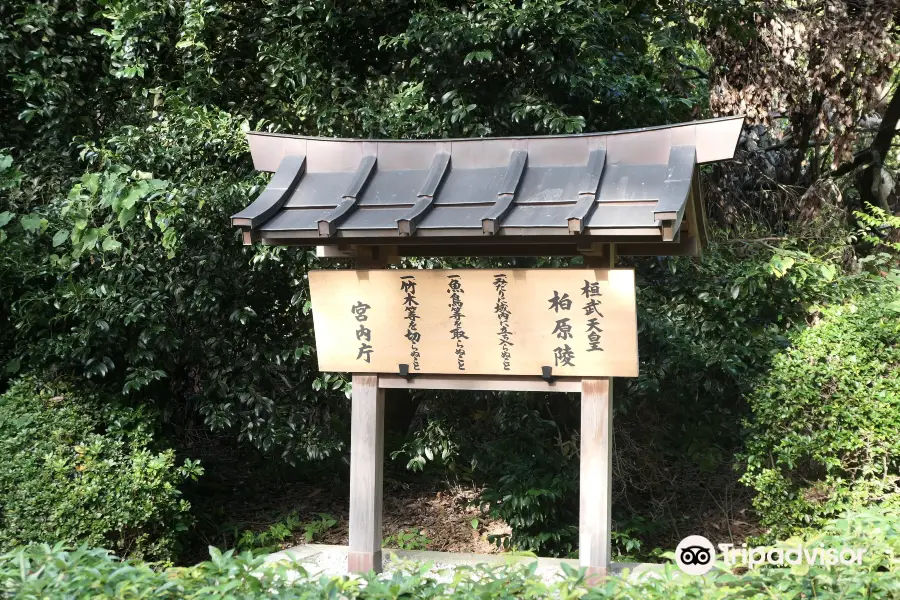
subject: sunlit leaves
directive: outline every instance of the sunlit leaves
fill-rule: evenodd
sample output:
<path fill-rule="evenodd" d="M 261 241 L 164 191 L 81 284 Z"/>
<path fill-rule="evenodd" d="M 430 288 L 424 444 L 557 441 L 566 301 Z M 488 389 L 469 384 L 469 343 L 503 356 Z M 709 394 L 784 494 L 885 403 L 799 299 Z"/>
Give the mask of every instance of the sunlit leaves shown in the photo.
<path fill-rule="evenodd" d="M 837 267 L 834 265 L 828 263 L 819 265 L 819 272 L 822 278 L 826 282 L 831 282 L 834 278 L 837 272 Z"/>
<path fill-rule="evenodd" d="M 0 400 L 0 482 L 0 503 L 4 508 L 4 518 L 0 525 L 0 553 L 23 542 L 78 546 L 83 544 L 104 545 L 119 554 L 127 553 L 135 558 L 172 560 L 179 529 L 191 525 L 188 506 L 176 486 L 203 471 L 195 461 L 177 465 L 173 450 L 158 450 L 153 437 L 155 414 L 145 408 L 123 406 L 111 401 L 108 393 L 79 378 L 76 383 L 55 377 L 41 380 L 27 377 L 13 383 Z"/>
<path fill-rule="evenodd" d="M 128 169 L 116 164 L 104 173 L 88 173 L 83 175 L 79 183 L 75 184 L 68 194 L 68 201 L 60 213 L 73 219 L 71 237 L 75 250 L 75 256 L 98 249 L 108 252 L 118 252 L 122 247 L 122 242 L 111 234 L 112 223 L 108 217 L 114 218 L 120 229 L 124 229 L 131 223 L 141 210 L 155 212 L 157 228 L 163 235 L 160 242 L 170 250 L 174 245 L 171 234 L 167 240 L 165 234 L 167 219 L 171 209 L 162 202 L 162 196 L 169 184 L 165 181 L 152 178 L 152 174 L 138 171 L 129 174 Z M 66 230 L 55 233 L 52 243 L 55 248 L 62 245 L 69 234 Z M 99 219 L 104 224 L 100 227 L 90 226 Z M 111 215 L 104 214 L 106 210 L 111 211 Z"/>
<path fill-rule="evenodd" d="M 888 249 L 900 255 L 900 241 L 895 241 L 890 234 L 900 231 L 900 216 L 892 215 L 880 207 L 869 204 L 863 211 L 855 211 L 854 215 L 859 224 L 858 238 L 879 249 Z"/>
<path fill-rule="evenodd" d="M 106 237 L 102 242 L 101 246 L 104 251 L 116 252 L 122 247 L 122 243 L 111 237 Z"/>
<path fill-rule="evenodd" d="M 488 62 L 492 59 L 493 55 L 490 50 L 479 50 L 468 53 L 463 60 L 463 64 L 466 65 L 474 61 L 477 62 Z"/>
<path fill-rule="evenodd" d="M 776 254 L 769 260 L 769 267 L 773 275 L 779 278 L 784 276 L 791 267 L 795 264 L 795 260 L 792 257 Z"/>
<path fill-rule="evenodd" d="M 792 346 L 777 355 L 749 399 L 753 414 L 746 424 L 752 434 L 747 436 L 746 467 L 742 480 L 756 490 L 754 505 L 770 535 L 782 539 L 804 527 L 814 527 L 841 512 L 896 496 L 896 482 L 900 474 L 894 457 L 900 452 L 897 433 L 900 408 L 900 322 L 889 306 L 898 303 L 898 288 L 885 287 L 827 308 L 816 307 L 816 325 L 795 334 Z"/>
<path fill-rule="evenodd" d="M 68 230 L 60 230 L 54 234 L 52 240 L 52 244 L 54 248 L 60 246 L 66 242 L 69 238 L 72 233 Z"/>
<path fill-rule="evenodd" d="M 36 213 L 30 213 L 32 214 L 25 215 L 20 218 L 20 224 L 22 228 L 26 231 L 36 231 L 41 228 L 42 222 L 41 216 Z"/>

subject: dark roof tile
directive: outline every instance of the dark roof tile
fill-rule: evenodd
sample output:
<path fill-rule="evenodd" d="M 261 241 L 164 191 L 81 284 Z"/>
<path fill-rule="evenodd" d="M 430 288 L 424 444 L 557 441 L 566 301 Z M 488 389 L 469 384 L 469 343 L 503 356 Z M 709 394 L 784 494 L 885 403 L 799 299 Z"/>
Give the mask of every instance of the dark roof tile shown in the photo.
<path fill-rule="evenodd" d="M 250 134 L 254 163 L 261 169 L 278 170 L 269 186 L 251 206 L 233 217 L 233 224 L 252 233 L 244 241 L 262 240 L 266 243 L 337 244 L 344 238 L 365 239 L 367 244 L 438 244 L 443 237 L 485 246 L 522 243 L 521 238 L 533 236 L 545 244 L 575 248 L 600 235 L 605 243 L 632 243 L 637 237 L 664 249 L 666 241 L 680 248 L 698 246 L 680 240 L 682 230 L 696 233 L 703 221 L 682 227 L 682 219 L 703 209 L 699 197 L 689 212 L 698 163 L 731 159 L 743 119 L 730 118 L 619 133 L 515 138 L 397 141 L 337 140 L 268 134 Z"/>

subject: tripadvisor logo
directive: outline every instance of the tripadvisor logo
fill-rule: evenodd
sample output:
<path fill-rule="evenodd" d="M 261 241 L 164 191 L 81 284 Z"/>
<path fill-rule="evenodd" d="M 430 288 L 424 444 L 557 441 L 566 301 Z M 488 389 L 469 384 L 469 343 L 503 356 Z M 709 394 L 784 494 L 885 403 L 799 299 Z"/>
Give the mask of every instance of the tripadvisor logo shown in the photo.
<path fill-rule="evenodd" d="M 828 566 L 862 564 L 865 549 L 843 547 L 839 548 L 806 547 L 802 546 L 780 547 L 749 547 L 745 544 L 738 548 L 731 544 L 717 544 L 726 566 L 742 565 L 753 569 L 762 565 L 787 566 L 804 564 Z M 716 560 L 716 554 L 713 544 L 704 536 L 692 535 L 682 540 L 678 545 L 675 552 L 676 563 L 683 572 L 693 575 L 703 575 L 711 570 Z"/>
<path fill-rule="evenodd" d="M 693 535 L 685 538 L 676 546 L 675 557 L 676 563 L 683 572 L 693 575 L 702 575 L 708 572 L 713 566 L 715 562 L 715 550 L 713 545 L 707 538 L 697 535 Z"/>

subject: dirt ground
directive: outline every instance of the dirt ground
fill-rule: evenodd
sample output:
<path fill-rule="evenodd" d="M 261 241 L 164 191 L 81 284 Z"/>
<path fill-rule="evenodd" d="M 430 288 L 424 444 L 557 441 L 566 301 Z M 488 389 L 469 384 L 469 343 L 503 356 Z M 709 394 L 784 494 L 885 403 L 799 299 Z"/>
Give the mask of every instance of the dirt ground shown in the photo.
<path fill-rule="evenodd" d="M 425 549 L 439 551 L 489 554 L 498 552 L 497 546 L 488 540 L 488 535 L 509 534 L 509 526 L 503 522 L 488 519 L 475 507 L 469 504 L 476 496 L 477 490 L 458 487 L 441 490 L 425 485 L 416 486 L 395 484 L 385 491 L 383 506 L 383 535 L 385 539 L 403 531 L 416 531 L 429 540 Z M 339 513 L 331 513 L 339 522 L 316 542 L 322 543 L 347 545 L 348 541 L 348 505 L 344 502 Z M 472 526 L 477 518 L 477 527 Z"/>
<path fill-rule="evenodd" d="M 192 546 L 183 553 L 180 563 L 190 564 L 207 558 L 207 546 L 231 547 L 244 530 L 263 531 L 288 515 L 296 514 L 303 523 L 317 520 L 320 514 L 328 515 L 337 521 L 334 525 L 314 538 L 313 543 L 347 545 L 348 540 L 349 485 L 340 481 L 266 483 L 265 479 L 248 474 L 242 483 L 230 479 L 228 488 L 237 483 L 231 494 L 225 489 L 217 489 L 213 497 L 202 503 L 201 517 Z M 488 536 L 508 534 L 511 530 L 505 522 L 491 519 L 470 503 L 478 494 L 478 489 L 437 481 L 399 481 L 386 477 L 384 485 L 383 516 L 383 538 L 387 540 L 400 532 L 417 532 L 415 549 L 486 554 L 499 552 L 497 545 L 488 540 Z M 294 530 L 293 536 L 279 544 L 284 548 L 305 544 L 304 527 Z M 385 547 L 399 547 L 395 543 L 387 543 Z M 192 502 L 200 506 L 198 498 Z"/>

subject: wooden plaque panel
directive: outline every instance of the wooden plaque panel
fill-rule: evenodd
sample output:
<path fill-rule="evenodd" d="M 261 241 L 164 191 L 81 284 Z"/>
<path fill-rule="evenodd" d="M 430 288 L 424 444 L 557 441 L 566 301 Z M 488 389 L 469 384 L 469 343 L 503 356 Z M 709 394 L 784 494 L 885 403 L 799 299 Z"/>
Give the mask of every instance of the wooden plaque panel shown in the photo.
<path fill-rule="evenodd" d="M 400 364 L 408 364 L 409 373 L 489 375 L 542 375 L 542 366 L 550 366 L 555 376 L 602 377 L 634 377 L 638 375 L 637 331 L 634 274 L 630 269 L 563 269 L 387 270 L 313 271 L 309 274 L 319 367 L 321 371 L 367 373 L 398 373 Z"/>

